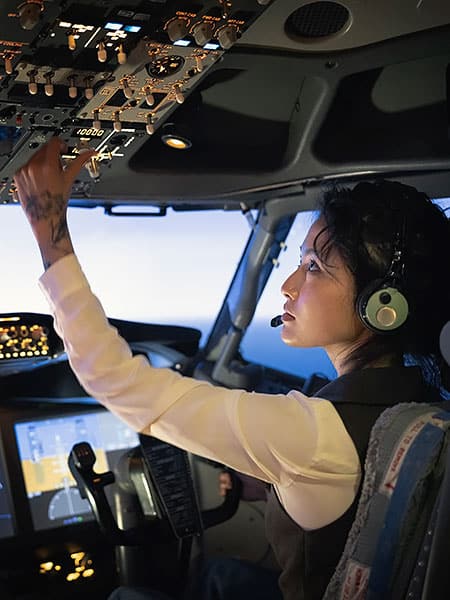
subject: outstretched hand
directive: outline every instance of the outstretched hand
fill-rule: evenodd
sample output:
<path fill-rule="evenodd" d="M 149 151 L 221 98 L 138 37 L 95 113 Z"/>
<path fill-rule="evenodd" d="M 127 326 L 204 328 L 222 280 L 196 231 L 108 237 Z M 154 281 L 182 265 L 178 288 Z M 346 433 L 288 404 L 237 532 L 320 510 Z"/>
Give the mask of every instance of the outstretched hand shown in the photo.
<path fill-rule="evenodd" d="M 85 151 L 70 162 L 67 167 L 63 167 L 61 156 L 67 146 L 58 138 L 54 137 L 36 152 L 28 162 L 16 173 L 14 178 L 20 203 L 29 221 L 40 248 L 45 269 L 64 256 L 73 252 L 73 248 L 68 230 L 66 217 L 69 195 L 74 181 L 83 166 L 95 155 L 95 151 Z"/>

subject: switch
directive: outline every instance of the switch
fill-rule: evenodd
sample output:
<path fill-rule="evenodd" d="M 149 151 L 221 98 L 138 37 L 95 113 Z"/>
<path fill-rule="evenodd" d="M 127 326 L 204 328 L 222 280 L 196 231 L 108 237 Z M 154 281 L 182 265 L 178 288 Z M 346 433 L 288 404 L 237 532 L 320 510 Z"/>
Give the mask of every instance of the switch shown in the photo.
<path fill-rule="evenodd" d="M 120 121 L 120 112 L 118 111 L 114 113 L 114 120 L 113 127 L 115 132 L 120 132 L 122 129 L 122 125 Z"/>
<path fill-rule="evenodd" d="M 5 66 L 5 71 L 7 75 L 11 75 L 13 72 L 12 60 L 10 56 L 6 56 L 4 60 Z"/>
<path fill-rule="evenodd" d="M 177 103 L 181 105 L 184 101 L 184 94 L 182 93 L 180 84 L 175 84 L 174 87 L 175 98 Z"/>
<path fill-rule="evenodd" d="M 105 44 L 102 40 L 98 45 L 97 50 L 97 55 L 98 61 L 102 63 L 106 62 L 107 58 L 107 52 Z"/>
<path fill-rule="evenodd" d="M 181 18 L 175 18 L 168 23 L 166 28 L 167 34 L 169 38 L 173 43 L 183 38 L 187 35 L 188 31 L 188 20 Z"/>
<path fill-rule="evenodd" d="M 101 122 L 99 116 L 99 110 L 97 109 L 95 110 L 94 111 L 93 124 L 92 124 L 94 129 L 96 130 L 100 130 L 101 128 Z"/>
<path fill-rule="evenodd" d="M 17 10 L 18 10 L 19 19 L 22 29 L 27 30 L 32 30 L 38 23 L 40 18 L 40 14 L 44 8 L 43 4 L 43 0 L 27 0 L 19 6 Z"/>
<path fill-rule="evenodd" d="M 193 35 L 196 43 L 200 46 L 204 46 L 208 42 L 209 42 L 212 36 L 213 32 L 213 25 L 210 23 L 205 21 L 201 21 L 194 26 L 192 30 Z"/>
<path fill-rule="evenodd" d="M 146 131 L 148 135 L 152 135 L 155 131 L 153 116 L 152 114 L 148 114 L 146 120 Z"/>
<path fill-rule="evenodd" d="M 70 98 L 74 99 L 76 98 L 78 94 L 78 90 L 75 83 L 76 79 L 76 75 L 72 75 L 68 77 L 69 86 L 68 90 Z"/>
<path fill-rule="evenodd" d="M 77 47 L 76 41 L 75 34 L 73 30 L 72 30 L 67 34 L 68 42 L 68 46 L 69 50 L 74 51 L 76 50 L 76 45 Z"/>
<path fill-rule="evenodd" d="M 132 98 L 134 92 L 132 88 L 130 88 L 129 83 L 127 79 L 122 79 L 120 82 L 120 87 L 121 87 L 126 98 L 128 99 Z"/>
<path fill-rule="evenodd" d="M 148 106 L 152 107 L 155 103 L 155 98 L 151 91 L 152 90 L 148 87 L 147 86 L 144 90 L 146 102 Z"/>
<path fill-rule="evenodd" d="M 32 70 L 27 73 L 27 74 L 29 78 L 28 89 L 29 93 L 32 95 L 36 95 L 38 91 L 38 86 L 36 80 L 37 71 L 36 70 Z"/>
<path fill-rule="evenodd" d="M 85 86 L 84 93 L 86 99 L 90 100 L 92 99 L 94 95 L 94 91 L 92 85 L 93 78 L 94 77 L 90 76 L 84 79 Z"/>
<path fill-rule="evenodd" d="M 227 26 L 223 27 L 218 31 L 216 36 L 218 40 L 221 47 L 225 50 L 229 49 L 237 40 L 238 34 L 236 27 L 227 25 Z"/>
<path fill-rule="evenodd" d="M 44 75 L 45 82 L 44 89 L 45 95 L 49 97 L 53 96 L 54 92 L 54 86 L 52 81 L 53 75 L 54 77 L 54 72 L 51 71 L 45 74 Z"/>
<path fill-rule="evenodd" d="M 117 51 L 117 59 L 119 64 L 122 65 L 126 63 L 127 61 L 127 55 L 123 48 L 123 46 L 121 43 Z"/>

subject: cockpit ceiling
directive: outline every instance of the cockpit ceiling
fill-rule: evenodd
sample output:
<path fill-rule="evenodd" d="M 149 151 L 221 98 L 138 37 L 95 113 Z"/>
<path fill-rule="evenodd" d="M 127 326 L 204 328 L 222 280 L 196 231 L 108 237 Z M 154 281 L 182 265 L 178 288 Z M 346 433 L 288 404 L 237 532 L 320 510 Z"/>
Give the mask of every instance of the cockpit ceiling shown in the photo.
<path fill-rule="evenodd" d="M 206 1 L 202 3 L 134 1 L 5 1 L 0 12 L 0 202 L 15 203 L 13 174 L 43 142 L 58 134 L 67 142 L 66 162 L 88 146 L 98 148 L 100 158 L 85 168 L 74 186 L 73 201 L 82 205 L 151 204 L 183 208 L 215 206 L 239 207 L 242 201 L 251 207 L 263 198 L 299 191 L 302 187 L 336 178 L 348 180 L 380 173 L 424 182 L 425 189 L 434 196 L 450 194 L 449 90 L 450 86 L 450 4 L 443 1 L 414 0 L 367 2 L 344 0 L 339 2 L 275 0 Z"/>

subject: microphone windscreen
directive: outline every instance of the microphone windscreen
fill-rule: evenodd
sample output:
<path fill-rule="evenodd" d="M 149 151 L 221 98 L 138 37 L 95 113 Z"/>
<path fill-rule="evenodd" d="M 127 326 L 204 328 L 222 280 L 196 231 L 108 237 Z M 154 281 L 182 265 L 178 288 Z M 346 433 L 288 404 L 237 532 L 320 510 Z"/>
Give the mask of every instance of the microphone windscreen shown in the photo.
<path fill-rule="evenodd" d="M 281 315 L 276 315 L 278 316 L 273 317 L 270 322 L 271 327 L 277 327 L 283 324 L 282 318 Z"/>

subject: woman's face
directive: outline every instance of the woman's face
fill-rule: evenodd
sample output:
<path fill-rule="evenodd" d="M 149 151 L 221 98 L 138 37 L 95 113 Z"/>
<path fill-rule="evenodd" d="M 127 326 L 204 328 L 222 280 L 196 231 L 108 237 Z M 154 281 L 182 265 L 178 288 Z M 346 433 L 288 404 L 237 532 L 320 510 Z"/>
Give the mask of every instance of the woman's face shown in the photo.
<path fill-rule="evenodd" d="M 286 300 L 284 305 L 283 326 L 281 337 L 286 344 L 297 347 L 308 347 L 319 346 L 324 348 L 339 372 L 337 362 L 347 354 L 360 340 L 365 339 L 370 335 L 361 322 L 355 310 L 355 287 L 353 277 L 338 253 L 333 249 L 329 252 L 326 266 L 314 251 L 314 240 L 325 224 L 320 218 L 311 227 L 301 247 L 301 264 L 287 279 L 283 284 L 281 290 Z M 317 242 L 318 253 L 327 239 L 327 234 L 322 234 Z"/>

